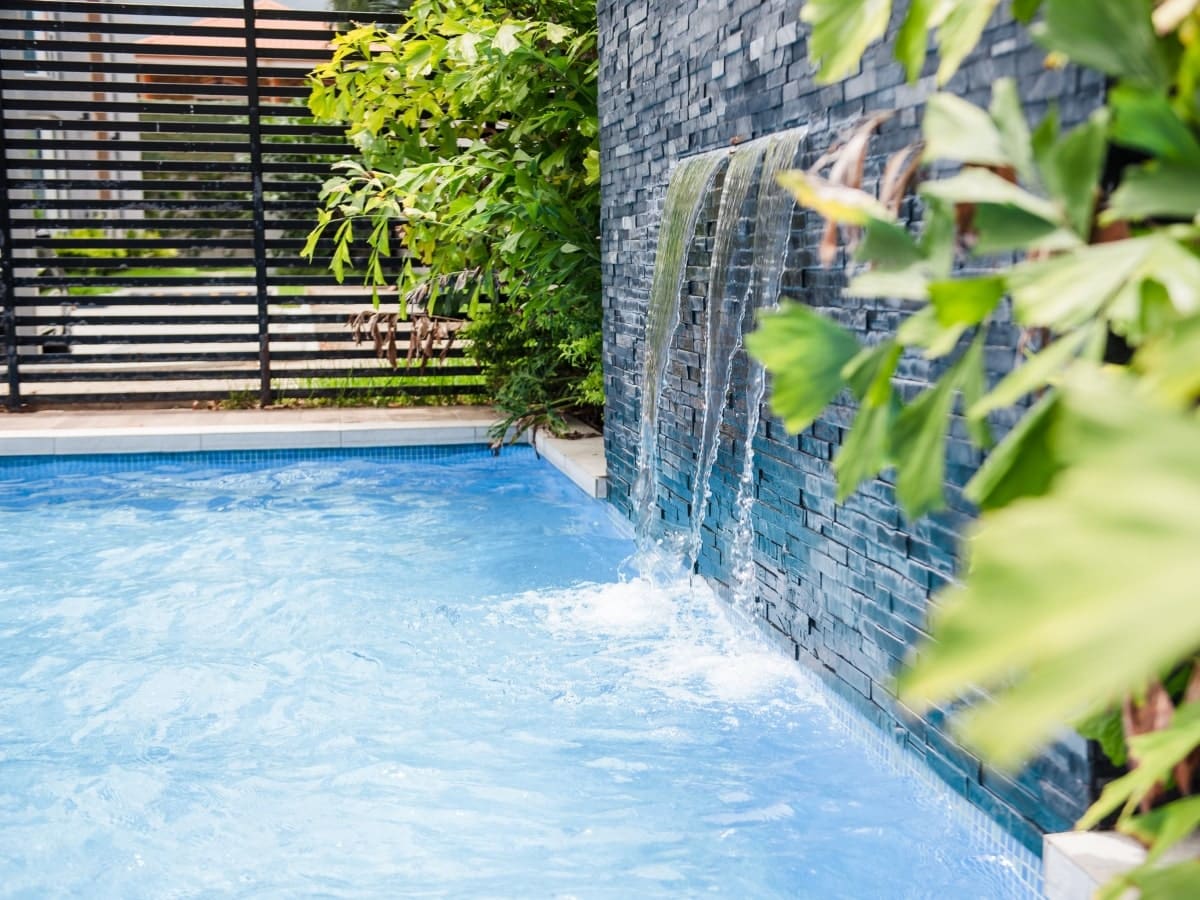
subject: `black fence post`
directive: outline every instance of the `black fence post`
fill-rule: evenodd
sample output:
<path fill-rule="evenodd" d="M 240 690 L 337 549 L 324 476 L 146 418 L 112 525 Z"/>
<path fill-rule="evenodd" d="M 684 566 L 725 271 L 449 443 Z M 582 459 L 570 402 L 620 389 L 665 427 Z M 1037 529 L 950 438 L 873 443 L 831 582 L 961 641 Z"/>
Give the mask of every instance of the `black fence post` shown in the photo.
<path fill-rule="evenodd" d="M 261 124 L 262 113 L 259 86 L 256 32 L 256 14 L 253 0 L 244 0 L 246 63 L 246 77 L 252 190 L 253 228 L 253 247 L 257 304 L 257 319 L 259 346 L 260 404 L 266 406 L 272 402 L 269 303 L 266 241 L 266 222 L 263 180 L 263 140 Z"/>
<path fill-rule="evenodd" d="M 2 304 L 2 317 L 8 388 L 6 403 L 10 410 L 20 409 L 21 403 L 17 329 L 17 301 L 14 284 L 12 232 L 9 202 L 8 155 L 4 138 L 5 126 L 3 89 L 0 88 L 0 300 Z"/>

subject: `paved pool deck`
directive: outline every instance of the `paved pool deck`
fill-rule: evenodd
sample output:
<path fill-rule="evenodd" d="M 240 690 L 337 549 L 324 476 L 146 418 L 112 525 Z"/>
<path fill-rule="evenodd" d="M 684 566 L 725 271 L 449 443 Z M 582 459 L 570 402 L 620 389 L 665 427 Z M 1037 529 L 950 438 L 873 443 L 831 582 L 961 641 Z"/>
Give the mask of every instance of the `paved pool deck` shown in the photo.
<path fill-rule="evenodd" d="M 52 410 L 0 414 L 0 456 L 339 448 L 442 445 L 490 443 L 489 429 L 501 418 L 495 409 L 479 406 L 454 407 L 368 408 L 278 408 L 237 410 L 180 409 Z M 592 497 L 606 497 L 607 483 L 602 437 L 588 429 L 578 428 L 573 438 L 555 438 L 541 431 L 531 437 L 538 451 Z"/>

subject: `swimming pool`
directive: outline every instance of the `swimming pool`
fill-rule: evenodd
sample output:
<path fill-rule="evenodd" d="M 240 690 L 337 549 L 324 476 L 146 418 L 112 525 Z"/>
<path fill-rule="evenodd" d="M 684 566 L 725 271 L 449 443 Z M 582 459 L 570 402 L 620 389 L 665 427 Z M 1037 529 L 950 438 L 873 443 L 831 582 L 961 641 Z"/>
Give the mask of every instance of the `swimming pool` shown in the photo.
<path fill-rule="evenodd" d="M 0 893 L 13 896 L 245 896 L 680 897 L 711 893 L 739 897 L 1029 897 L 1032 859 L 991 839 L 979 816 L 945 791 L 883 763 L 806 674 L 739 623 L 704 587 L 682 578 L 653 584 L 626 571 L 633 542 L 603 504 L 587 498 L 525 447 L 494 458 L 482 448 L 9 459 L 0 461 Z"/>

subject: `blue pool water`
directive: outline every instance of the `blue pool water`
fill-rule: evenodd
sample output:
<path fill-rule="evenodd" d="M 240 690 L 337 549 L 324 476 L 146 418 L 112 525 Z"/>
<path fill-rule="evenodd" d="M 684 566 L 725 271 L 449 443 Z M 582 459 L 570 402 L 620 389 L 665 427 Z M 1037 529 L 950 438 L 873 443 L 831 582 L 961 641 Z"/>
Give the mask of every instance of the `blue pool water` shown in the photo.
<path fill-rule="evenodd" d="M 151 457 L 0 461 L 0 895 L 22 897 L 633 897 L 992 898 L 1027 895 L 1019 874 L 1028 860 L 998 851 L 954 797 L 885 765 L 841 724 L 808 675 L 739 623 L 702 587 L 683 579 L 656 585 L 625 574 L 633 543 L 607 512 L 526 450 L 515 448 L 497 460 L 478 450 L 393 453 Z"/>

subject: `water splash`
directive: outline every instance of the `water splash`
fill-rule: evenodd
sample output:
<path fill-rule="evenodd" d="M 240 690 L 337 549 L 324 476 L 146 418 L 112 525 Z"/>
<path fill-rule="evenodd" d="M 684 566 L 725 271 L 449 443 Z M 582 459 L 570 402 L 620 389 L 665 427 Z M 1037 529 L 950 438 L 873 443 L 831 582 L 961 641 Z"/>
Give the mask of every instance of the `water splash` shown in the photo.
<path fill-rule="evenodd" d="M 688 250 L 693 240 L 700 215 L 720 168 L 728 158 L 725 153 L 711 153 L 680 161 L 672 174 L 665 199 L 647 315 L 645 363 L 643 376 L 637 474 L 631 497 L 635 512 L 639 555 L 649 561 L 658 553 L 651 526 L 657 509 L 658 452 L 658 411 L 672 339 L 678 323 L 680 297 L 683 288 Z"/>
<path fill-rule="evenodd" d="M 701 420 L 696 468 L 692 482 L 691 525 L 685 550 L 685 564 L 694 566 L 699 556 L 702 538 L 702 528 L 711 491 L 710 481 L 719 441 L 719 431 L 732 372 L 734 354 L 739 343 L 747 291 L 737 292 L 735 285 L 738 280 L 732 264 L 736 250 L 744 247 L 745 239 L 741 223 L 744 204 L 754 184 L 754 178 L 768 145 L 762 140 L 741 146 L 734 154 L 725 176 L 714 234 L 714 244 L 710 262 L 705 323 L 703 384 L 701 395 Z M 728 320 L 732 318 L 739 324 L 731 328 Z"/>
<path fill-rule="evenodd" d="M 750 305 L 755 311 L 777 306 L 790 238 L 794 198 L 776 183 L 775 176 L 795 163 L 795 159 L 805 135 L 804 130 L 793 130 L 773 137 L 764 157 L 759 189 L 754 244 L 755 275 Z M 753 510 L 755 500 L 754 479 L 754 441 L 761 419 L 761 407 L 765 397 L 766 373 L 760 362 L 750 358 L 747 397 L 747 420 L 743 464 L 734 506 L 735 519 L 730 548 L 731 584 L 734 604 L 748 614 L 753 611 L 755 578 Z"/>

